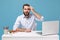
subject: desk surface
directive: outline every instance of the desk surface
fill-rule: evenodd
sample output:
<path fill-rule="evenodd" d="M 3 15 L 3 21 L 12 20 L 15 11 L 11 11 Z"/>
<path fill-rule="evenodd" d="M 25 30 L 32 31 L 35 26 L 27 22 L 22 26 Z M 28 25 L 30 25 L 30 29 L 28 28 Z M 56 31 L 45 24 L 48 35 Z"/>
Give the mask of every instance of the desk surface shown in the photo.
<path fill-rule="evenodd" d="M 3 34 L 2 37 L 56 37 L 57 36 L 58 38 L 58 35 L 51 35 L 43 36 L 41 31 L 33 31 L 31 32 L 19 32 L 13 33 L 9 34 L 11 33 L 5 34 Z"/>

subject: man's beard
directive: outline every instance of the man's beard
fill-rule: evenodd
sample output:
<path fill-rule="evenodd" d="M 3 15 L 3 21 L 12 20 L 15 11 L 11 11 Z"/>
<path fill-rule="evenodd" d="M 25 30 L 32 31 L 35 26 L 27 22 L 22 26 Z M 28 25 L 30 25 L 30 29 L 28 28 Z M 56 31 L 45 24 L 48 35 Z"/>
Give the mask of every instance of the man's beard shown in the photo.
<path fill-rule="evenodd" d="M 29 18 L 29 14 L 31 13 L 26 13 L 26 15 L 23 11 L 23 15 L 24 14 L 26 18 Z"/>

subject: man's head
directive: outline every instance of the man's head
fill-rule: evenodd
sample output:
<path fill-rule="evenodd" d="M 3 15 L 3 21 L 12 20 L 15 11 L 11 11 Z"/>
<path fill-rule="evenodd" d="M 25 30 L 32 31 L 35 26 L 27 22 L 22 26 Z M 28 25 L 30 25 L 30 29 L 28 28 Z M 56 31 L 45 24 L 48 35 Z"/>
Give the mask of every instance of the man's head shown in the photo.
<path fill-rule="evenodd" d="M 28 4 L 24 4 L 23 7 L 23 12 L 25 16 L 29 16 L 30 10 L 30 5 Z"/>

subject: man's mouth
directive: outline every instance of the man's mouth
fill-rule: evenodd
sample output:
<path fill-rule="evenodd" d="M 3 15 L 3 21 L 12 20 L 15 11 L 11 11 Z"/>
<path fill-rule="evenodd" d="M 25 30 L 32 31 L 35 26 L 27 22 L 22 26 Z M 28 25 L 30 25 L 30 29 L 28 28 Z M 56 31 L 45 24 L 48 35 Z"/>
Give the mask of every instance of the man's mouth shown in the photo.
<path fill-rule="evenodd" d="M 28 13 L 30 12 L 26 12 L 24 13 Z"/>

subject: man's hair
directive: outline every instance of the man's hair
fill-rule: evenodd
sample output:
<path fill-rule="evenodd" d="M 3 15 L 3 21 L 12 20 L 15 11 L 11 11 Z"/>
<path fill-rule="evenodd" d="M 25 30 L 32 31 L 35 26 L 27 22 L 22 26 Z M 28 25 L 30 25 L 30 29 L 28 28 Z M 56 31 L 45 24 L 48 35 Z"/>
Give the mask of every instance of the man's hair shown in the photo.
<path fill-rule="evenodd" d="M 24 10 L 24 6 L 31 6 L 28 4 L 24 4 L 23 7 Z"/>

